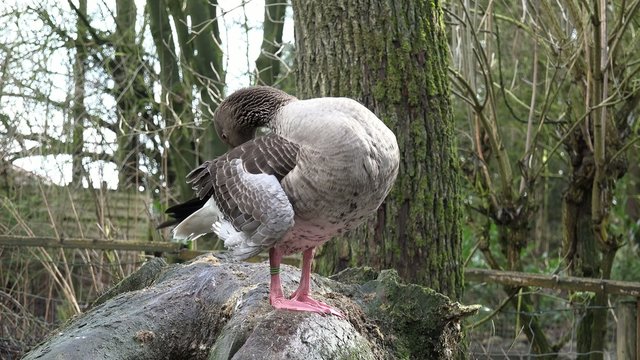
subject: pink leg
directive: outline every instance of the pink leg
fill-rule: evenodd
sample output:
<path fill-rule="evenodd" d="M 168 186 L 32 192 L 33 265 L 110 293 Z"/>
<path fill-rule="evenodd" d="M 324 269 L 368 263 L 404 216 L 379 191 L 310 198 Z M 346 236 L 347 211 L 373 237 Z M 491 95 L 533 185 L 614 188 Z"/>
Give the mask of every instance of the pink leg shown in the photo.
<path fill-rule="evenodd" d="M 282 255 L 280 251 L 272 248 L 269 253 L 271 275 L 270 292 L 269 296 L 271 305 L 277 309 L 314 312 L 324 314 L 332 314 L 343 317 L 340 312 L 322 303 L 308 297 L 311 265 L 311 261 L 313 257 L 313 250 L 311 249 L 304 252 L 303 257 L 303 266 L 302 277 L 299 289 L 294 294 L 296 298 L 288 299 L 284 298 L 279 274 Z M 308 266 L 308 269 L 305 276 L 305 270 Z M 308 251 L 309 259 L 306 260 Z"/>
<path fill-rule="evenodd" d="M 279 274 L 282 255 L 280 252 L 273 248 L 269 252 L 269 259 L 271 275 L 270 288 L 270 302 L 273 306 L 275 300 L 282 298 L 284 298 L 283 293 L 282 287 Z"/>
<path fill-rule="evenodd" d="M 338 310 L 326 304 L 309 297 L 310 287 L 310 283 L 311 267 L 315 252 L 315 248 L 311 248 L 303 252 L 303 260 L 301 278 L 298 289 L 290 296 L 290 299 L 295 300 L 312 305 L 320 309 L 325 313 L 332 314 L 341 317 L 345 316 Z"/>
<path fill-rule="evenodd" d="M 308 296 L 310 289 L 310 278 L 312 261 L 315 253 L 315 248 L 311 248 L 303 252 L 303 259 L 301 276 L 300 283 L 298 289 L 291 294 L 290 299 L 295 298 L 301 296 Z"/>

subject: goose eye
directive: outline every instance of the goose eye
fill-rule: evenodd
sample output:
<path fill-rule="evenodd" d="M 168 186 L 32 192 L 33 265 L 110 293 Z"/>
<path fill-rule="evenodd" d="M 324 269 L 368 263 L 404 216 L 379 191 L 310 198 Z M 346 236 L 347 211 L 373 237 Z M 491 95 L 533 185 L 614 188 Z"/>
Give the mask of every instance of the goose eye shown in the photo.
<path fill-rule="evenodd" d="M 221 136 L 222 140 L 226 141 L 228 138 L 226 134 L 224 132 Z"/>

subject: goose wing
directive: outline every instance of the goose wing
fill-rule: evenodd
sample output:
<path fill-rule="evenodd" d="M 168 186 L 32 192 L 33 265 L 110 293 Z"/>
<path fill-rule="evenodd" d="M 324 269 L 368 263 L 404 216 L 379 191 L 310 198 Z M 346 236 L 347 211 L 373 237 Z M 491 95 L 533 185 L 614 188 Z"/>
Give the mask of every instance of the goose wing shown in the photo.
<path fill-rule="evenodd" d="M 191 184 L 199 200 L 213 199 L 223 216 L 213 227 L 215 233 L 225 242 L 225 246 L 231 249 L 234 256 L 241 259 L 250 257 L 271 246 L 285 234 L 293 225 L 294 209 L 280 182 L 287 174 L 295 168 L 299 146 L 274 133 L 250 140 L 216 159 L 205 162 L 187 175 L 187 182 Z"/>

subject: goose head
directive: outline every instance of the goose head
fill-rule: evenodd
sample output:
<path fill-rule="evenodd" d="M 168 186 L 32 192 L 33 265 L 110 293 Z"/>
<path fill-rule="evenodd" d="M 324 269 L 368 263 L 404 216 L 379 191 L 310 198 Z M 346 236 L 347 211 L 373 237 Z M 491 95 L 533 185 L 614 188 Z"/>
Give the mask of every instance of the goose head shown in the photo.
<path fill-rule="evenodd" d="M 213 117 L 214 126 L 219 137 L 228 145 L 232 147 L 238 146 L 254 138 L 257 127 L 269 127 L 272 122 L 276 120 L 279 109 L 296 98 L 280 90 L 266 86 L 256 86 L 241 89 L 233 93 L 220 103 Z"/>

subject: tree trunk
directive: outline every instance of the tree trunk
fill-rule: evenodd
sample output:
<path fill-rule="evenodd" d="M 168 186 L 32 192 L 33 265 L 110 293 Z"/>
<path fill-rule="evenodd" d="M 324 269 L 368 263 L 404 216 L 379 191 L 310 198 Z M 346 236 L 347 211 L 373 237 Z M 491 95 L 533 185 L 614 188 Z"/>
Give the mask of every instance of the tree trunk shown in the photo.
<path fill-rule="evenodd" d="M 178 199 L 189 197 L 192 193 L 192 189 L 184 180 L 187 174 L 198 164 L 194 141 L 196 134 L 190 126 L 181 126 L 185 124 L 191 124 L 194 120 L 194 115 L 190 105 L 192 101 L 191 90 L 192 79 L 184 75 L 180 78 L 180 69 L 179 60 L 175 55 L 177 51 L 177 40 L 179 45 L 183 40 L 186 44 L 180 51 L 183 61 L 190 61 L 192 53 L 191 45 L 187 33 L 183 34 L 184 40 L 180 35 L 186 26 L 186 16 L 181 16 L 182 10 L 178 2 L 171 2 L 180 14 L 173 14 L 179 39 L 174 38 L 174 34 L 171 28 L 168 9 L 163 1 L 148 1 L 151 34 L 156 48 L 160 66 L 159 78 L 162 89 L 160 107 L 163 118 L 167 124 L 164 137 L 171 144 L 166 154 L 166 165 L 167 186 L 176 190 L 174 194 Z"/>
<path fill-rule="evenodd" d="M 281 49 L 287 3 L 281 0 L 265 0 L 265 9 L 263 25 L 263 38 L 261 46 L 261 52 L 256 61 L 256 83 L 259 85 L 266 85 L 273 86 L 280 73 L 280 54 L 277 52 Z"/>
<path fill-rule="evenodd" d="M 331 273 L 348 266 L 366 263 L 379 269 L 389 267 L 397 269 L 402 277 L 410 281 L 427 285 L 453 298 L 459 298 L 462 291 L 461 241 L 458 166 L 455 150 L 447 75 L 448 53 L 442 10 L 437 2 L 377 0 L 328 1 L 293 0 L 296 39 L 299 97 L 332 96 L 345 96 L 357 99 L 379 116 L 397 135 L 402 160 L 396 185 L 375 216 L 364 225 L 347 235 L 349 241 L 335 241 L 327 243 L 317 257 L 317 268 L 324 273 Z"/>
<path fill-rule="evenodd" d="M 563 196 L 563 251 L 569 274 L 575 276 L 606 279 L 610 278 L 613 261 L 617 249 L 616 245 L 600 246 L 594 233 L 595 227 L 592 204 L 592 186 L 594 186 L 594 177 L 593 158 L 592 154 L 586 146 L 580 133 L 576 132 L 575 136 L 570 143 L 573 155 L 572 160 L 572 181 Z M 605 345 L 608 298 L 607 294 L 600 294 L 593 296 L 588 296 L 582 299 L 583 305 L 577 305 L 582 315 L 579 320 L 577 331 L 577 343 L 578 359 L 582 360 L 602 358 L 602 351 Z M 580 300 L 574 303 L 581 304 Z"/>
<path fill-rule="evenodd" d="M 27 354 L 23 359 L 52 358 L 76 359 L 97 358 L 141 359 L 247 359 L 251 358 L 278 359 L 451 359 L 460 337 L 460 319 L 476 312 L 479 306 L 462 306 L 422 286 L 402 284 L 394 271 L 376 272 L 370 269 L 350 269 L 330 279 L 314 276 L 314 292 L 346 313 L 346 319 L 309 313 L 274 310 L 268 303 L 268 283 L 269 273 L 267 264 L 225 263 L 210 255 L 204 255 L 187 264 L 167 266 L 162 259 L 153 259 L 97 301 L 92 309 L 53 333 L 51 337 Z M 300 270 L 284 265 L 282 277 L 285 290 L 292 291 L 297 285 Z"/>
<path fill-rule="evenodd" d="M 75 41 L 75 55 L 73 67 L 74 86 L 72 107 L 71 111 L 73 119 L 72 122 L 72 147 L 71 151 L 72 155 L 72 184 L 78 187 L 82 187 L 83 167 L 84 130 L 86 117 L 85 98 L 85 78 L 87 55 L 86 47 L 85 43 L 86 39 L 87 27 L 83 20 L 78 17 L 76 24 L 77 33 Z M 78 11 L 86 17 L 87 9 L 87 0 L 80 0 L 78 6 Z M 90 180 L 88 177 L 89 186 L 91 186 Z"/>
<path fill-rule="evenodd" d="M 222 95 L 224 84 L 224 73 L 222 67 L 222 50 L 215 44 L 220 42 L 219 32 L 217 23 L 216 2 L 196 1 L 183 2 L 173 1 L 153 1 L 148 1 L 151 33 L 156 47 L 160 64 L 160 80 L 162 87 L 161 113 L 167 124 L 165 132 L 166 140 L 171 144 L 166 155 L 168 186 L 178 190 L 172 194 L 178 199 L 184 199 L 192 196 L 192 189 L 184 180 L 187 174 L 205 158 L 209 158 L 224 152 L 226 148 L 216 134 L 211 123 L 212 116 Z M 200 96 L 200 114 L 192 109 L 194 87 L 198 89 Z M 194 128 L 193 123 L 200 125 L 204 131 Z M 170 17 L 175 25 L 176 31 L 172 31 Z M 197 139 L 203 140 L 198 144 Z M 176 57 L 179 52 L 181 58 Z"/>
<path fill-rule="evenodd" d="M 118 134 L 117 162 L 120 166 L 119 173 L 119 185 L 123 188 L 136 188 L 143 183 L 143 177 L 139 169 L 140 156 L 143 148 L 139 137 L 143 126 L 140 114 L 144 105 L 139 99 L 144 98 L 148 99 L 146 87 L 140 83 L 140 56 L 136 42 L 136 31 L 135 27 L 136 15 L 136 6 L 134 0 L 116 0 L 116 30 L 113 35 L 114 48 L 115 54 L 109 65 L 109 72 L 112 76 L 114 81 L 114 93 L 118 95 L 116 99 L 116 104 L 118 120 Z"/>
<path fill-rule="evenodd" d="M 212 1 L 206 0 L 190 0 L 185 2 L 193 23 L 189 41 L 193 43 L 194 52 L 191 63 L 194 70 L 194 83 L 200 93 L 201 120 L 204 130 L 201 135 L 201 145 L 196 149 L 203 153 L 204 158 L 210 158 L 224 153 L 227 149 L 226 145 L 220 140 L 212 124 L 212 118 L 217 106 L 223 97 L 225 84 L 225 75 L 223 67 L 223 54 L 220 46 L 221 42 L 218 23 L 217 0 Z"/>
<path fill-rule="evenodd" d="M 640 218 L 640 157 L 637 152 L 629 155 L 631 159 L 628 162 L 629 167 L 628 171 L 629 175 L 627 180 L 628 184 L 626 188 L 625 200 L 625 209 L 628 216 L 628 223 L 627 227 L 631 233 L 629 238 L 634 240 L 629 243 L 629 248 L 631 249 L 640 247 L 640 228 L 633 226 Z"/>
<path fill-rule="evenodd" d="M 617 112 L 609 98 L 612 88 L 609 78 L 615 79 L 618 72 L 613 66 L 604 66 L 610 63 L 608 30 L 607 1 L 599 0 L 585 5 L 580 9 L 594 18 L 585 32 L 589 39 L 582 50 L 583 54 L 584 71 L 576 74 L 577 83 L 584 84 L 582 98 L 578 95 L 574 97 L 583 103 L 586 117 L 583 127 L 572 132 L 565 142 L 571 161 L 571 181 L 563 198 L 563 244 L 564 258 L 570 275 L 609 279 L 615 255 L 619 247 L 619 236 L 610 233 L 613 229 L 609 226 L 613 199 L 613 193 L 617 180 L 626 173 L 626 160 L 622 156 L 613 158 L 622 147 L 627 134 L 629 109 L 626 105 L 637 104 L 636 99 L 628 97 Z M 605 346 L 608 298 L 607 294 L 597 294 L 584 300 L 584 309 L 577 330 L 577 348 L 581 354 L 578 359 L 602 360 Z M 570 114 L 570 118 L 578 118 L 577 114 Z"/>

